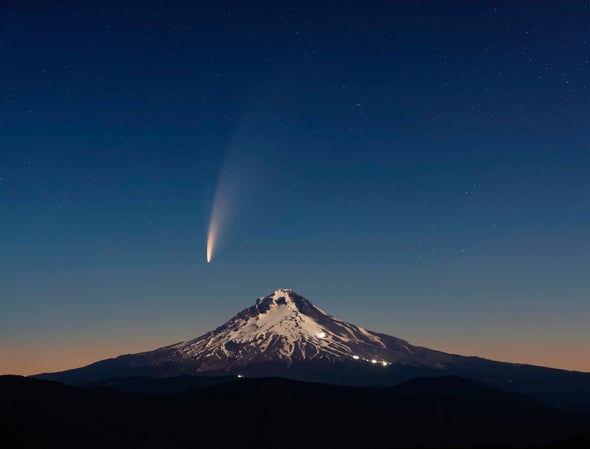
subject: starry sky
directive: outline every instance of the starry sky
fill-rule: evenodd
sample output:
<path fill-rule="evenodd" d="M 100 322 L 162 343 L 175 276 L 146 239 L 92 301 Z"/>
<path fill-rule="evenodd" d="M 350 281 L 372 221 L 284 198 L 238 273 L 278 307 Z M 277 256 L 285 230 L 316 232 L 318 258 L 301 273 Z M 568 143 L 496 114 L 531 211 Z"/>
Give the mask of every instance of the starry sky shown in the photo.
<path fill-rule="evenodd" d="M 590 372 L 590 2 L 578 1 L 300 1 L 296 2 L 188 1 L 6 1 L 0 8 L 0 373 L 31 374 L 77 367 L 107 357 L 147 350 L 202 335 L 277 288 L 292 288 L 330 314 L 363 327 L 448 352 Z M 213 201 L 221 192 L 226 210 L 211 264 L 206 262 L 206 242 Z"/>

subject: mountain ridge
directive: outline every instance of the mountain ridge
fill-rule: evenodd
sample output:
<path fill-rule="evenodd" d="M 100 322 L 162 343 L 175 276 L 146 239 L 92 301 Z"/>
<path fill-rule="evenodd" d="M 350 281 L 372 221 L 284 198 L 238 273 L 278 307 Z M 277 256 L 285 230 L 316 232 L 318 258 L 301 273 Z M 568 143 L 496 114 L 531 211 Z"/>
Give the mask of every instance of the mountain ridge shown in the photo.
<path fill-rule="evenodd" d="M 183 375 L 221 376 L 244 375 L 251 377 L 275 376 L 299 380 L 348 385 L 371 386 L 388 386 L 418 377 L 453 375 L 481 380 L 492 386 L 530 394 L 545 401 L 565 405 L 590 399 L 590 374 L 517 363 L 496 361 L 474 356 L 462 356 L 414 345 L 400 338 L 368 330 L 330 315 L 291 289 L 278 289 L 268 295 L 259 297 L 252 306 L 245 308 L 220 326 L 194 339 L 165 346 L 149 351 L 102 360 L 86 366 L 60 372 L 39 374 L 32 377 L 78 384 L 118 377 L 146 376 L 151 377 L 171 377 Z"/>

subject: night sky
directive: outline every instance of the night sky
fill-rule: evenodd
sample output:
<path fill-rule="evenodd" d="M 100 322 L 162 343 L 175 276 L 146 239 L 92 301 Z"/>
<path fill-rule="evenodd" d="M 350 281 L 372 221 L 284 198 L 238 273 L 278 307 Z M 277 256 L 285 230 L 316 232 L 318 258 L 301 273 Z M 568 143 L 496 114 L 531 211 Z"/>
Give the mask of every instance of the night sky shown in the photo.
<path fill-rule="evenodd" d="M 30 374 L 71 368 L 124 353 L 144 351 L 202 335 L 277 288 L 291 288 L 337 318 L 417 344 L 454 353 L 590 372 L 590 1 L 360 1 L 356 2 L 40 1 L 0 1 L 0 373 Z M 206 261 L 207 233 L 215 197 L 224 213 L 211 264 Z"/>

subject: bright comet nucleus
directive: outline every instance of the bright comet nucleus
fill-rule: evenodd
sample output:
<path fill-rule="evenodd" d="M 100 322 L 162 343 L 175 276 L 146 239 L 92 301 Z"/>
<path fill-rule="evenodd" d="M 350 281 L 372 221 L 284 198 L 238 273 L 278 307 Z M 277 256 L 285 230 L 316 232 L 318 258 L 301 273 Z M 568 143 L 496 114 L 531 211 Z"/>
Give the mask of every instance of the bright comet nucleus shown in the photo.
<path fill-rule="evenodd" d="M 213 242 L 214 240 L 211 233 L 209 233 L 207 243 L 207 253 L 206 255 L 207 263 L 210 263 L 212 255 L 213 246 Z"/>
<path fill-rule="evenodd" d="M 232 203 L 231 198 L 231 185 L 227 182 L 226 177 L 222 176 L 216 192 L 212 206 L 207 237 L 207 244 L 206 253 L 207 263 L 210 263 L 214 255 L 215 251 L 217 251 L 220 237 L 225 229 L 228 222 L 228 217 L 230 208 L 228 204 Z"/>
<path fill-rule="evenodd" d="M 214 247 L 215 245 L 217 233 L 217 227 L 215 221 L 215 214 L 212 214 L 208 232 L 207 241 L 207 246 L 206 253 L 207 263 L 210 263 L 212 259 Z"/>

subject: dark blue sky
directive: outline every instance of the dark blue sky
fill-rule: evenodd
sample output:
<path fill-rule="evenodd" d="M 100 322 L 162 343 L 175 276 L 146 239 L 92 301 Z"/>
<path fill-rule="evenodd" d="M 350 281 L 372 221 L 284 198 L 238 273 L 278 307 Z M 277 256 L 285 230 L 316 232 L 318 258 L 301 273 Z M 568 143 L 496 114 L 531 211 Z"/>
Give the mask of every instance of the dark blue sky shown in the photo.
<path fill-rule="evenodd" d="M 276 288 L 293 288 L 336 317 L 422 345 L 453 352 L 590 371 L 590 363 L 578 355 L 588 348 L 590 313 L 590 3 L 581 1 L 203 2 L 175 1 L 78 2 L 2 1 L 0 10 L 0 372 L 27 373 L 72 367 L 107 356 L 148 349 L 201 335 Z M 231 207 L 211 265 L 205 262 L 207 229 L 216 188 L 232 193 Z"/>

